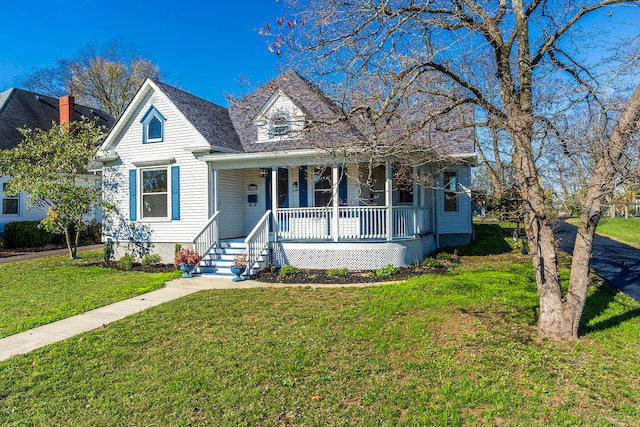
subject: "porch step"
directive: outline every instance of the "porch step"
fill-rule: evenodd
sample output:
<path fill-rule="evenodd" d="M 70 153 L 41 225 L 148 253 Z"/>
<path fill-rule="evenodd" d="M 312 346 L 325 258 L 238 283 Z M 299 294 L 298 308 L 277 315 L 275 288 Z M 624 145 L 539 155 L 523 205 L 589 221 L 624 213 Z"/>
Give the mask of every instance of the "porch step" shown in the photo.
<path fill-rule="evenodd" d="M 223 277 L 228 278 L 232 278 L 237 277 L 230 271 L 234 264 L 234 259 L 236 255 L 246 252 L 247 247 L 243 240 L 237 239 L 220 241 L 220 247 L 213 249 L 204 255 L 198 267 L 197 272 L 207 276 Z M 254 274 L 258 270 L 253 268 L 243 274 L 245 278 Z M 263 262 L 266 258 L 261 257 L 258 261 Z"/>

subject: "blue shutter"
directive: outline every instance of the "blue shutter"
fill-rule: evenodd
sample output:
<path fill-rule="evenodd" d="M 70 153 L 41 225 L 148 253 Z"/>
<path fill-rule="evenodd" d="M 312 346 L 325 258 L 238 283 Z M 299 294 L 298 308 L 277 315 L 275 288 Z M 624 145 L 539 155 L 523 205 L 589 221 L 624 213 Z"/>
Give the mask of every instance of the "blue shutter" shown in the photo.
<path fill-rule="evenodd" d="M 180 220 L 180 175 L 179 166 L 171 166 L 171 200 L 172 220 Z"/>
<path fill-rule="evenodd" d="M 269 169 L 269 171 L 265 179 L 265 212 L 269 210 L 271 210 L 272 206 L 271 197 L 271 169 Z"/>
<path fill-rule="evenodd" d="M 299 207 L 308 207 L 308 196 L 307 173 L 307 166 L 301 166 L 299 169 L 299 180 L 298 178 L 299 186 Z"/>
<path fill-rule="evenodd" d="M 344 169 L 340 167 L 339 172 L 340 179 L 339 186 L 339 204 L 342 205 L 347 205 L 348 194 L 347 193 L 347 179 L 346 175 L 343 175 Z"/>
<path fill-rule="evenodd" d="M 133 169 L 129 171 L 129 193 L 130 197 L 129 199 L 130 221 L 137 221 L 137 185 L 136 181 L 137 177 L 137 169 Z"/>

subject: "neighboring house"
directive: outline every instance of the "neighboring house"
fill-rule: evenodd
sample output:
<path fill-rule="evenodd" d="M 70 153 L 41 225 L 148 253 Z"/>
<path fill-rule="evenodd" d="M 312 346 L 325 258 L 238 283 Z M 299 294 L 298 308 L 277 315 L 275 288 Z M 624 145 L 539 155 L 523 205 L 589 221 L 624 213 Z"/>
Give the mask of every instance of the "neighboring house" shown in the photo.
<path fill-rule="evenodd" d="M 105 215 L 103 223 L 104 241 L 112 241 L 116 259 L 126 253 L 133 253 L 140 257 L 149 252 L 160 254 L 165 262 L 172 262 L 176 244 L 195 248 L 206 256 L 200 271 L 207 273 L 225 272 L 227 252 L 246 251 L 252 271 L 268 263 L 308 268 L 376 269 L 391 264 L 401 266 L 418 262 L 437 247 L 469 243 L 472 235 L 470 184 L 470 167 L 475 162 L 474 129 L 468 128 L 445 134 L 426 130 L 424 137 L 438 142 L 455 161 L 435 171 L 437 188 L 427 188 L 416 183 L 400 189 L 393 185 L 394 166 L 391 160 L 373 170 L 374 186 L 365 189 L 359 178 L 363 168 L 356 155 L 337 160 L 302 130 L 308 119 L 335 115 L 336 106 L 313 85 L 293 71 L 288 70 L 227 109 L 160 82 L 147 80 L 107 137 L 97 156 L 103 164 L 104 197 L 118 208 L 118 214 Z M 413 182 L 432 173 L 428 166 L 413 167 Z M 357 139 L 358 132 L 345 131 L 350 139 Z M 315 139 L 330 138 L 331 133 L 320 133 Z"/>
<path fill-rule="evenodd" d="M 33 129 L 50 129 L 54 121 L 60 123 L 73 121 L 82 117 L 97 119 L 97 124 L 105 126 L 108 131 L 116 121 L 106 113 L 84 106 L 75 104 L 73 97 L 66 96 L 59 99 L 16 88 L 12 88 L 0 93 L 0 149 L 5 150 L 12 149 L 23 141 L 23 136 L 17 129 L 25 127 Z M 0 194 L 2 198 L 0 214 L 0 232 L 3 232 L 6 224 L 17 221 L 41 220 L 45 218 L 46 211 L 37 207 L 27 210 L 27 195 L 21 193 L 16 197 L 9 197 L 4 194 L 4 188 L 11 177 L 0 177 Z"/>

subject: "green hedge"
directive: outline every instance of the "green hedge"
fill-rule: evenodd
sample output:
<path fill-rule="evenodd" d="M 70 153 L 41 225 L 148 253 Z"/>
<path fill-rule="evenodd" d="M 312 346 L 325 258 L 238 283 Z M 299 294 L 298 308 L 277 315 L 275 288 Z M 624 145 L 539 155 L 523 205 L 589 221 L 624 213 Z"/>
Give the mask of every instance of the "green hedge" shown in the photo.
<path fill-rule="evenodd" d="M 40 221 L 22 221 L 20 222 L 11 222 L 6 225 L 4 231 L 4 237 L 6 248 L 37 247 L 42 247 L 52 242 L 53 234 L 38 227 Z"/>

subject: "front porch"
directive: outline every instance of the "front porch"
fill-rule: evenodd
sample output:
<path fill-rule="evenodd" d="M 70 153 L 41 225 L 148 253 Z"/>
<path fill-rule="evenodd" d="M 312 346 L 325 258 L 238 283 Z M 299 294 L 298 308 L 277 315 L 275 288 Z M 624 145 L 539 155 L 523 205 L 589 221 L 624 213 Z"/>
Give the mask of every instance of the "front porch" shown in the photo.
<path fill-rule="evenodd" d="M 400 198 L 392 183 L 392 166 L 390 162 L 379 170 L 378 193 L 363 195 L 364 191 L 357 178 L 358 164 L 342 167 L 335 165 L 320 169 L 314 165 L 262 168 L 211 169 L 212 195 L 212 217 L 194 240 L 194 247 L 199 253 L 216 255 L 225 245 L 225 240 L 242 236 L 249 274 L 272 263 L 277 266 L 292 265 L 301 268 L 348 268 L 352 270 L 377 269 L 390 264 L 402 266 L 418 262 L 437 247 L 434 232 L 433 191 L 417 185 L 418 175 L 424 175 L 426 171 L 416 168 L 413 188 L 406 192 L 401 203 L 394 205 Z M 316 206 L 320 200 L 325 205 Z"/>

